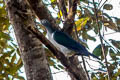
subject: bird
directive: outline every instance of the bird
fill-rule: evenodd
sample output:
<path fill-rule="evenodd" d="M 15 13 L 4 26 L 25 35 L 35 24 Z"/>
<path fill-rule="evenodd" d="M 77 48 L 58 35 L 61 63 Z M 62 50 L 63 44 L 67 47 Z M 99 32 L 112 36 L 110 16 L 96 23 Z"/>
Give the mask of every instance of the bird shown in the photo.
<path fill-rule="evenodd" d="M 42 19 L 40 22 L 45 28 L 47 31 L 48 38 L 51 43 L 62 52 L 65 54 L 70 52 L 73 51 L 74 51 L 76 55 L 88 56 L 92 56 L 92 57 L 97 59 L 100 60 L 100 58 L 95 55 L 91 53 L 81 44 L 75 40 L 69 35 L 66 33 L 54 28 L 53 27 L 49 21 L 45 19 Z"/>

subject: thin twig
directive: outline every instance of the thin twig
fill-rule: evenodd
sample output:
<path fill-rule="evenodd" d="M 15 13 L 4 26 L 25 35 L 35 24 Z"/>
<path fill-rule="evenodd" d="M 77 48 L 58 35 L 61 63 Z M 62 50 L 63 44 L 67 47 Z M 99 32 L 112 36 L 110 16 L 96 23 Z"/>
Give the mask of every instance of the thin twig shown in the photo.
<path fill-rule="evenodd" d="M 103 6 L 108 0 L 106 0 L 100 7 L 98 10 L 100 10 Z"/>
<path fill-rule="evenodd" d="M 101 70 L 92 68 L 90 64 L 89 64 L 87 60 L 86 62 L 92 70 L 97 71 L 104 73 L 106 73 L 106 71 Z M 95 67 L 94 65 L 93 67 Z"/>
<path fill-rule="evenodd" d="M 92 68 L 90 64 L 89 64 L 87 60 L 86 62 L 91 69 L 96 70 L 98 70 L 93 68 Z M 95 67 L 94 65 L 93 67 Z"/>
<path fill-rule="evenodd" d="M 113 50 L 117 52 L 119 50 L 117 50 L 110 44 L 103 38 L 103 39 Z"/>
<path fill-rule="evenodd" d="M 113 32 L 104 34 L 105 35 L 110 35 L 115 33 L 119 33 L 117 32 Z M 94 37 L 99 37 L 97 35 L 95 36 L 91 36 Z"/>
<path fill-rule="evenodd" d="M 72 7 L 72 0 L 68 0 L 68 8 L 70 12 L 70 8 Z"/>
<path fill-rule="evenodd" d="M 98 16 L 96 7 L 95 2 L 94 0 L 93 1 L 93 3 L 95 11 L 96 21 L 99 34 L 99 38 L 101 43 L 102 51 L 104 57 L 107 70 L 108 76 L 108 80 L 111 80 L 110 72 L 107 62 L 106 54 L 105 53 L 104 46 L 101 34 L 99 25 L 98 20 Z"/>
<path fill-rule="evenodd" d="M 100 62 L 93 59 L 87 58 L 89 57 L 85 57 L 83 58 L 88 59 L 95 62 Z"/>
<path fill-rule="evenodd" d="M 103 0 L 100 0 L 98 6 L 99 7 L 102 1 Z"/>
<path fill-rule="evenodd" d="M 60 71 L 52 73 L 53 74 L 61 73 L 62 72 L 66 72 L 64 71 Z"/>
<path fill-rule="evenodd" d="M 90 77 L 87 70 L 84 58 L 85 57 L 81 56 L 83 61 L 83 65 L 87 76 L 88 80 L 90 80 Z"/>

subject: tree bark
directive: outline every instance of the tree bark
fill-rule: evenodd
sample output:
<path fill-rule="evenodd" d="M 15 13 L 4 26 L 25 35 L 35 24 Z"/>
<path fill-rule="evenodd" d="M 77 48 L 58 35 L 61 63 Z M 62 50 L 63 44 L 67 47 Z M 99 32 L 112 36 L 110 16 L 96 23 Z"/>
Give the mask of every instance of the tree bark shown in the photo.
<path fill-rule="evenodd" d="M 5 0 L 6 2 L 8 13 L 9 18 L 11 23 L 13 26 L 15 33 L 18 44 L 21 54 L 21 55 L 25 69 L 27 80 L 52 80 L 50 74 L 49 67 L 47 62 L 46 57 L 43 46 L 42 45 L 40 41 L 40 40 L 37 39 L 35 35 L 26 30 L 26 28 L 32 27 L 31 28 L 35 26 L 33 21 L 31 15 L 30 15 L 26 13 L 30 10 L 29 9 L 25 1 L 26 0 Z"/>

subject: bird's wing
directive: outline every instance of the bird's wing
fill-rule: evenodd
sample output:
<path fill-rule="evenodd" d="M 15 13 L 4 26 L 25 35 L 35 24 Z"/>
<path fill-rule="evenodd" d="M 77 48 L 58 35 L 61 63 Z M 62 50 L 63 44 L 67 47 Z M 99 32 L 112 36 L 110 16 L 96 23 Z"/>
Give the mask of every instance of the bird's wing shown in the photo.
<path fill-rule="evenodd" d="M 62 45 L 71 50 L 78 52 L 78 55 L 82 55 L 87 56 L 91 55 L 92 56 L 95 58 L 99 59 L 100 61 L 100 58 L 99 58 L 93 54 L 92 54 L 89 52 L 87 50 L 84 46 L 77 42 L 73 39 L 71 39 L 73 38 L 68 35 L 60 31 L 56 31 L 53 33 L 53 37 L 54 39 L 57 43 Z"/>
<path fill-rule="evenodd" d="M 55 31 L 53 35 L 54 40 L 58 43 L 64 46 L 69 49 L 79 52 L 80 50 L 84 50 L 86 48 L 84 46 L 77 42 L 73 39 L 71 39 L 73 38 L 68 35 L 60 31 Z"/>

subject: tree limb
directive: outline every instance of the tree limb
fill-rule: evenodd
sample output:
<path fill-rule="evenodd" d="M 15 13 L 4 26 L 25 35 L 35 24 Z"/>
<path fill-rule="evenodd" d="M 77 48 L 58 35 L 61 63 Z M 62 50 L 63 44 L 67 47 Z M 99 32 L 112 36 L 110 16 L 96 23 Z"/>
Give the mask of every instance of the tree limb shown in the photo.
<path fill-rule="evenodd" d="M 103 43 L 102 36 L 100 30 L 98 19 L 98 15 L 97 11 L 98 13 L 97 8 L 95 4 L 95 1 L 93 0 L 93 3 L 95 11 L 96 21 L 99 35 L 99 37 L 101 44 L 102 50 L 102 54 L 105 60 L 105 64 L 107 69 L 108 76 L 108 80 L 112 80 L 110 72 L 110 69 L 107 63 L 108 63 L 107 60 L 105 52 L 104 44 Z"/>
<path fill-rule="evenodd" d="M 42 1 L 43 0 L 26 0 L 33 11 L 38 18 L 39 19 L 46 19 L 54 26 L 52 27 L 58 28 L 58 26 L 54 23 L 56 23 L 55 19 L 54 19 L 47 8 Z"/>
<path fill-rule="evenodd" d="M 63 31 L 69 33 L 67 34 L 71 34 L 74 24 L 74 20 L 76 12 L 77 6 L 77 4 L 78 0 L 73 0 L 73 2 L 69 2 L 69 6 L 70 4 L 69 8 L 70 6 L 69 11 L 69 12 L 66 19 L 64 23 L 63 30 Z"/>
<path fill-rule="evenodd" d="M 67 12 L 65 4 L 65 0 L 57 0 L 58 3 L 63 15 L 63 16 L 65 20 L 67 16 Z"/>
<path fill-rule="evenodd" d="M 67 68 L 70 73 L 72 73 L 72 75 L 75 76 L 73 77 L 77 79 L 75 80 L 87 80 L 86 77 L 86 76 L 81 66 L 76 66 L 76 64 L 74 61 L 75 65 L 73 63 L 73 59 L 72 61 L 65 57 L 63 53 L 56 49 L 58 48 L 54 47 L 54 45 L 48 40 L 46 38 L 43 34 L 36 29 L 33 30 L 32 28 L 28 28 L 28 30 L 36 36 L 43 44 L 51 50 L 56 57 L 58 59 L 59 59 L 62 64 Z"/>
<path fill-rule="evenodd" d="M 27 30 L 24 28 L 31 27 L 35 27 L 34 22 L 31 15 L 30 14 L 26 14 L 28 10 L 29 12 L 30 10 L 25 0 L 5 0 L 6 6 L 8 13 L 9 20 L 10 22 L 13 26 L 15 34 L 19 48 L 20 52 L 20 55 L 22 59 L 24 66 L 27 80 L 52 80 L 52 79 L 49 68 L 47 61 L 46 56 L 43 45 L 42 44 L 40 40 L 36 37 L 35 36 L 35 35 L 31 33 Z M 17 71 L 17 67 L 16 65 L 16 69 Z"/>
<path fill-rule="evenodd" d="M 68 0 L 68 6 L 69 12 L 72 5 L 72 0 Z"/>

